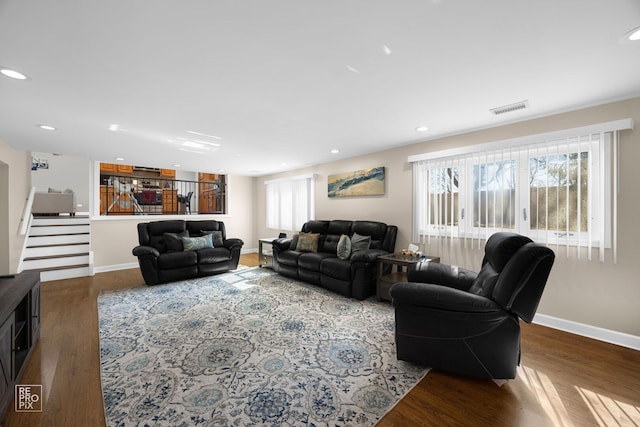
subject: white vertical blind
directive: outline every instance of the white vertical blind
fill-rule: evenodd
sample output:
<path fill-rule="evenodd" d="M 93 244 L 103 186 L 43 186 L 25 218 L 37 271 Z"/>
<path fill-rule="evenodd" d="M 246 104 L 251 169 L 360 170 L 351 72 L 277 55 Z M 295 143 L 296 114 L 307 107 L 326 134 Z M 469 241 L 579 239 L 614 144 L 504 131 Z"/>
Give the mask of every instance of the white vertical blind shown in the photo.
<path fill-rule="evenodd" d="M 452 242 L 463 237 L 465 246 L 484 248 L 484 243 L 494 232 L 502 230 L 513 231 L 529 236 L 535 241 L 552 245 L 565 256 L 579 259 L 586 250 L 588 260 L 592 260 L 592 248 L 597 250 L 599 262 L 606 262 L 606 249 L 611 248 L 612 262 L 617 262 L 616 231 L 618 179 L 617 158 L 619 151 L 617 130 L 633 128 L 632 119 L 628 119 L 549 134 L 468 148 L 409 157 L 414 173 L 414 218 L 413 239 L 424 246 L 426 252 L 441 253 L 452 250 Z"/>
<path fill-rule="evenodd" d="M 314 218 L 315 207 L 314 206 L 314 175 L 305 175 L 275 180 L 265 181 L 266 195 L 266 226 L 271 229 L 293 231 L 300 230 L 305 222 Z"/>

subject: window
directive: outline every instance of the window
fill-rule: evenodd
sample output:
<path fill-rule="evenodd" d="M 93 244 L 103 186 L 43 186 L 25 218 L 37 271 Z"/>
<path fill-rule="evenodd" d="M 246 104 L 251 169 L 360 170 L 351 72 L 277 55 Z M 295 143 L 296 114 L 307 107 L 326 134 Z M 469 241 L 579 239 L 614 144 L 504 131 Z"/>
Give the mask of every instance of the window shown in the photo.
<path fill-rule="evenodd" d="M 513 231 L 529 236 L 535 241 L 564 247 L 579 257 L 584 248 L 598 248 L 603 261 L 605 248 L 615 248 L 612 243 L 614 224 L 611 213 L 615 208 L 615 158 L 617 151 L 617 130 L 629 128 L 632 124 L 629 119 L 589 127 L 466 148 L 410 157 L 414 172 L 414 242 L 457 238 L 485 240 L 496 231 Z"/>
<path fill-rule="evenodd" d="M 309 220 L 314 219 L 314 190 L 313 175 L 305 175 L 296 177 L 267 181 L 265 182 L 266 196 L 266 206 L 267 228 L 281 230 L 289 230 L 293 231 L 301 229 L 303 224 Z"/>

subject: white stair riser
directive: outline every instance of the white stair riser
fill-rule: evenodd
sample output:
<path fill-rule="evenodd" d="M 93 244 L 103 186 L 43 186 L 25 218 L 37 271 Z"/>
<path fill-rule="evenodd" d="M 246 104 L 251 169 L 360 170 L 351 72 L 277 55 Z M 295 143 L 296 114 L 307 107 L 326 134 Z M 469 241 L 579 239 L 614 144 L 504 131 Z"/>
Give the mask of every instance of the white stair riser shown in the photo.
<path fill-rule="evenodd" d="M 51 256 L 72 254 L 87 253 L 90 251 L 90 246 L 87 242 L 86 244 L 76 245 L 50 246 L 45 247 L 41 247 L 27 248 L 24 253 L 24 258 Z"/>
<path fill-rule="evenodd" d="M 35 227 L 30 228 L 30 236 L 56 235 L 67 234 L 71 234 L 90 233 L 90 225 L 79 225 L 77 226 L 57 226 Z"/>
<path fill-rule="evenodd" d="M 44 271 L 40 273 L 42 282 L 72 278 L 91 276 L 89 267 L 76 267 L 78 268 L 59 270 Z"/>
<path fill-rule="evenodd" d="M 90 238 L 90 234 L 78 234 L 76 235 L 48 236 L 29 237 L 27 244 L 28 247 L 36 246 L 64 244 L 81 243 L 89 243 Z"/>
<path fill-rule="evenodd" d="M 55 218 L 34 218 L 31 223 L 33 228 L 35 226 L 64 225 L 89 225 L 90 223 L 89 218 L 69 218 L 69 217 L 61 219 L 53 217 Z"/>
<path fill-rule="evenodd" d="M 48 268 L 70 266 L 72 265 L 89 264 L 89 254 L 85 255 L 65 257 L 59 258 L 51 258 L 35 260 L 25 260 L 23 263 L 23 267 L 25 270 L 44 269 Z"/>

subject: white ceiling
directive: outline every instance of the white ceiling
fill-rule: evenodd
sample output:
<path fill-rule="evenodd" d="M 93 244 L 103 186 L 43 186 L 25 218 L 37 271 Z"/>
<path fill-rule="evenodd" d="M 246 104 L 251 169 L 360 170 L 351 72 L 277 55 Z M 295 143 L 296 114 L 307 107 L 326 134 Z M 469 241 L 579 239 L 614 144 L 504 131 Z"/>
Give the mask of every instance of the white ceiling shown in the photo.
<path fill-rule="evenodd" d="M 0 65 L 28 74 L 29 80 L 18 81 L 0 75 L 0 139 L 18 149 L 74 155 L 109 162 L 121 156 L 126 164 L 194 170 L 255 176 L 312 165 L 448 135 L 640 95 L 640 42 L 623 42 L 626 32 L 640 25 L 640 0 L 387 0 L 183 0 L 98 0 L 1 0 L 0 5 Z M 219 147 L 199 153 L 183 151 L 179 137 L 219 143 Z M 497 116 L 488 109 L 528 99 L 531 108 Z M 42 131 L 35 124 L 55 125 L 56 131 Z M 189 134 L 188 130 L 221 137 L 217 139 Z M 126 131 L 108 131 L 110 124 L 117 124 Z M 417 133 L 415 127 L 427 125 L 429 132 Z"/>

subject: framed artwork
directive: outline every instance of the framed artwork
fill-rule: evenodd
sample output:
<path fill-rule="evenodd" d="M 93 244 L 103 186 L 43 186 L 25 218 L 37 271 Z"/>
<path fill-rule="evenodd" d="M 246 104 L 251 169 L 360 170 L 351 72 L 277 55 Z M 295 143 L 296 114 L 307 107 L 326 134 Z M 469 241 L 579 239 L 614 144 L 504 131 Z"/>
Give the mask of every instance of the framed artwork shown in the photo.
<path fill-rule="evenodd" d="M 385 167 L 378 167 L 374 168 L 364 169 L 347 173 L 328 175 L 328 197 L 332 198 L 339 197 L 369 196 L 384 195 L 385 191 Z"/>

